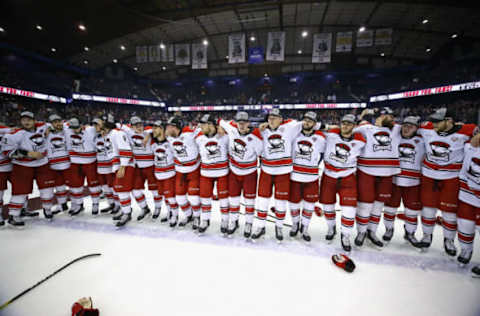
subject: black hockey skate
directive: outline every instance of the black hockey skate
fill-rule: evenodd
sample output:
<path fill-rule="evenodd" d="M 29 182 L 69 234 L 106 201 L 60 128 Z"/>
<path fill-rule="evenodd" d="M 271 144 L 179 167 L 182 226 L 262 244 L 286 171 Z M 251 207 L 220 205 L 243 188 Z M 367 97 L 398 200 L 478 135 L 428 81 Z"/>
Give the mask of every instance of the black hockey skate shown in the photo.
<path fill-rule="evenodd" d="M 110 204 L 109 207 L 101 209 L 100 212 L 101 213 L 103 214 L 112 212 L 115 208 L 115 204 Z"/>
<path fill-rule="evenodd" d="M 227 235 L 228 229 L 228 220 L 221 220 L 220 232 L 225 235 L 226 233 Z"/>
<path fill-rule="evenodd" d="M 60 208 L 58 208 L 54 211 L 52 212 L 54 216 L 55 215 L 56 215 L 62 212 L 68 211 L 68 207 L 67 203 L 62 203 L 64 204 L 61 204 Z"/>
<path fill-rule="evenodd" d="M 351 251 L 350 237 L 346 235 L 342 234 L 341 235 L 341 244 L 344 251 L 349 252 Z"/>
<path fill-rule="evenodd" d="M 124 227 L 131 219 L 131 214 L 122 214 L 121 219 L 120 217 L 119 221 L 114 225 L 118 228 Z"/>
<path fill-rule="evenodd" d="M 405 230 L 404 239 L 405 240 L 414 247 L 417 248 L 421 249 L 420 242 L 418 241 L 413 233 L 409 233 L 406 231 Z"/>
<path fill-rule="evenodd" d="M 198 217 L 193 217 L 193 221 L 192 228 L 194 231 L 197 230 L 200 224 L 200 216 L 196 216 Z"/>
<path fill-rule="evenodd" d="M 5 221 L 2 217 L 1 219 L 1 214 L 0 216 L 0 227 L 3 227 L 5 225 Z"/>
<path fill-rule="evenodd" d="M 419 247 L 425 250 L 429 248 L 432 242 L 432 235 L 430 234 L 424 234 L 424 235 L 420 242 L 419 243 Z"/>
<path fill-rule="evenodd" d="M 48 220 L 49 221 L 51 221 L 52 220 L 54 216 L 51 210 L 49 210 L 43 209 L 43 212 L 44 218 Z"/>
<path fill-rule="evenodd" d="M 244 233 L 244 237 L 246 238 L 250 238 L 252 231 L 252 223 L 245 223 Z"/>
<path fill-rule="evenodd" d="M 364 243 L 364 241 L 366 237 L 366 232 L 358 232 L 357 236 L 356 237 L 354 242 L 357 247 L 362 247 Z"/>
<path fill-rule="evenodd" d="M 384 247 L 384 245 L 377 237 L 375 233 L 368 229 L 367 230 L 367 237 L 370 242 L 377 247 L 382 248 Z"/>
<path fill-rule="evenodd" d="M 472 273 L 472 277 L 476 278 L 480 278 L 480 265 L 476 265 L 478 266 L 474 266 L 471 271 Z"/>
<path fill-rule="evenodd" d="M 331 232 L 330 229 L 325 237 L 325 239 L 329 242 L 331 242 L 334 238 L 336 234 L 336 226 L 333 226 L 333 230 Z"/>
<path fill-rule="evenodd" d="M 298 222 L 296 223 L 292 223 L 291 229 L 289 233 L 289 236 L 293 238 L 294 237 L 296 237 L 299 231 L 299 226 L 300 226 Z"/>
<path fill-rule="evenodd" d="M 23 228 L 25 225 L 24 220 L 23 222 L 19 216 L 10 216 L 8 222 L 8 224 L 14 227 L 19 228 Z"/>
<path fill-rule="evenodd" d="M 171 215 L 172 215 L 170 210 L 169 209 L 166 216 L 161 218 L 160 221 L 162 223 L 164 223 L 170 220 Z M 159 217 L 158 216 L 157 214 L 155 218 L 155 213 L 154 216 L 151 217 L 155 219 Z"/>
<path fill-rule="evenodd" d="M 84 207 L 83 204 L 76 210 L 71 210 L 69 211 L 69 215 L 72 216 L 72 217 L 77 215 L 84 211 Z"/>
<path fill-rule="evenodd" d="M 394 231 L 394 229 L 392 228 L 387 228 L 382 238 L 384 241 L 389 242 L 390 242 L 393 237 Z"/>
<path fill-rule="evenodd" d="M 123 213 L 120 212 L 114 216 L 113 217 L 112 219 L 115 221 L 116 221 L 120 220 L 123 214 Z"/>
<path fill-rule="evenodd" d="M 113 210 L 112 210 L 110 214 L 113 215 L 118 214 L 121 208 L 119 207 L 121 206 L 115 206 Z"/>
<path fill-rule="evenodd" d="M 148 206 L 147 206 L 142 209 L 142 213 L 141 214 L 137 216 L 137 221 L 141 221 L 150 214 L 150 210 Z"/>
<path fill-rule="evenodd" d="M 184 217 L 182 221 L 179 222 L 179 227 L 184 227 L 188 224 L 193 221 L 193 217 L 191 214 L 190 216 Z"/>
<path fill-rule="evenodd" d="M 234 234 L 238 228 L 239 227 L 238 220 L 236 220 L 231 222 L 230 222 L 228 227 L 227 234 L 230 236 Z"/>
<path fill-rule="evenodd" d="M 98 204 L 93 204 L 92 209 L 92 215 L 94 216 L 98 216 L 99 212 L 99 208 Z"/>
<path fill-rule="evenodd" d="M 265 235 L 266 231 L 265 227 L 261 227 L 263 228 L 257 229 L 257 231 L 250 237 L 254 240 L 256 240 Z"/>
<path fill-rule="evenodd" d="M 35 217 L 39 216 L 39 212 L 34 211 L 30 211 L 25 208 L 22 208 L 20 215 L 20 217 Z"/>
<path fill-rule="evenodd" d="M 452 239 L 444 238 L 444 248 L 447 255 L 452 257 L 456 256 L 457 252 L 457 250 L 454 244 L 454 240 Z"/>
<path fill-rule="evenodd" d="M 457 258 L 458 263 L 463 266 L 463 265 L 467 265 L 470 261 L 472 257 L 472 251 L 464 249 L 463 248 L 460 254 Z"/>
<path fill-rule="evenodd" d="M 283 240 L 283 236 L 282 227 L 275 226 L 275 236 L 278 242 L 281 242 Z"/>
<path fill-rule="evenodd" d="M 198 227 L 198 232 L 201 234 L 205 233 L 208 228 L 210 225 L 210 220 L 203 220 L 199 228 Z"/>
<path fill-rule="evenodd" d="M 178 215 L 169 214 L 171 215 L 169 219 L 169 227 L 172 228 L 176 227 L 178 219 Z M 171 213 L 170 211 L 169 213 Z"/>

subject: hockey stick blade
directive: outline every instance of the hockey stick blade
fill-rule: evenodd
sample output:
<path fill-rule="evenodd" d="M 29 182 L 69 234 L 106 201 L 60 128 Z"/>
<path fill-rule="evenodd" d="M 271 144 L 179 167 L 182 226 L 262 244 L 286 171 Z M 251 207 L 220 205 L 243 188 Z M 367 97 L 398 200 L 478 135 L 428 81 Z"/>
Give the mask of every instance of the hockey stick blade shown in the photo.
<path fill-rule="evenodd" d="M 79 257 L 71 261 L 54 272 L 45 278 L 41 280 L 31 287 L 25 290 L 0 306 L 0 310 L 4 309 L 6 307 L 16 300 L 24 295 L 41 284 L 49 279 L 69 266 L 75 263 L 84 259 L 102 255 L 99 253 L 93 253 L 95 254 L 90 254 Z"/>

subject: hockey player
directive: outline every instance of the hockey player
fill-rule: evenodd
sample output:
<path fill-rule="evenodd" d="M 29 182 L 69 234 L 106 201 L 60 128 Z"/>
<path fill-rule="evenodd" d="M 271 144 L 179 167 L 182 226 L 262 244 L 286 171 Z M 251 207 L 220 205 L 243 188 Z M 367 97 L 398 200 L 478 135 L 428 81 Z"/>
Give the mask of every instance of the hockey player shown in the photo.
<path fill-rule="evenodd" d="M 201 160 L 200 177 L 200 195 L 202 211 L 201 222 L 198 232 L 203 233 L 206 231 L 210 224 L 211 206 L 214 184 L 217 183 L 217 193 L 219 201 L 221 214 L 221 234 L 227 234 L 229 218 L 228 185 L 228 175 L 229 171 L 228 162 L 228 143 L 229 139 L 227 135 L 218 135 L 217 121 L 210 114 L 206 114 L 201 117 L 200 124 L 201 132 L 194 138 L 199 150 Z"/>
<path fill-rule="evenodd" d="M 55 172 L 55 196 L 57 200 L 57 210 L 52 211 L 54 214 L 68 210 L 67 201 L 67 193 L 66 182 L 68 169 L 70 168 L 70 159 L 69 152 L 66 145 L 66 138 L 62 119 L 58 114 L 53 114 L 49 116 L 50 127 L 47 139 L 48 145 L 48 157 L 50 168 Z"/>
<path fill-rule="evenodd" d="M 169 220 L 169 224 L 172 228 L 177 225 L 178 217 L 178 206 L 175 197 L 175 169 L 173 157 L 173 149 L 170 144 L 166 139 L 164 124 L 160 121 L 156 121 L 153 125 L 152 137 L 153 137 L 151 146 L 154 154 L 155 168 L 155 175 L 157 182 L 158 195 L 165 197 L 168 213 L 167 219 Z M 159 209 L 157 213 L 161 213 Z"/>
<path fill-rule="evenodd" d="M 320 188 L 320 203 L 322 203 L 329 231 L 332 238 L 336 231 L 335 211 L 336 195 L 339 194 L 339 202 L 342 210 L 341 225 L 341 243 L 344 250 L 351 251 L 350 235 L 353 228 L 355 218 L 357 203 L 357 179 L 356 175 L 358 158 L 363 151 L 366 141 L 362 134 L 354 132 L 356 120 L 355 115 L 348 114 L 342 117 L 340 128 L 334 128 L 330 129 L 325 133 L 326 141 L 324 160 L 325 166 L 324 172 L 322 176 Z"/>
<path fill-rule="evenodd" d="M 33 180 L 35 180 L 40 191 L 40 197 L 42 202 L 44 217 L 50 220 L 54 217 L 51 210 L 53 201 L 53 188 L 55 185 L 55 176 L 52 170 L 49 168 L 47 154 L 48 148 L 46 139 L 47 127 L 45 123 L 36 123 L 33 112 L 25 111 L 21 113 L 21 128 L 15 130 L 6 138 L 7 142 L 3 144 L 4 155 L 8 156 L 11 160 L 13 165 L 11 181 L 12 185 L 12 195 L 9 206 L 10 216 L 8 223 L 15 227 L 20 227 L 24 226 L 24 222 L 20 218 L 20 213 L 22 208 L 33 188 Z"/>
<path fill-rule="evenodd" d="M 419 117 L 409 116 L 403 120 L 401 127 L 401 133 L 400 142 L 398 147 L 401 173 L 393 177 L 392 197 L 385 203 L 384 214 L 384 224 L 386 230 L 382 240 L 388 242 L 392 239 L 394 231 L 394 224 L 396 213 L 401 201 L 403 201 L 405 218 L 405 232 L 404 239 L 408 241 L 413 247 L 418 247 L 418 242 L 415 237 L 418 216 L 422 208 L 420 194 L 421 164 L 425 154 L 425 146 L 422 138 L 416 134 L 419 124 Z"/>
<path fill-rule="evenodd" d="M 240 111 L 236 114 L 235 121 L 228 122 L 224 120 L 220 120 L 220 126 L 227 132 L 229 139 L 229 162 L 230 170 L 228 187 L 229 189 L 230 219 L 228 227 L 228 235 L 233 235 L 238 227 L 238 219 L 240 207 L 240 195 L 243 191 L 246 215 L 245 219 L 244 238 L 250 238 L 252 231 L 253 219 L 255 211 L 255 201 L 257 190 L 257 185 L 258 171 L 257 173 L 258 158 L 261 154 L 263 147 L 263 140 L 259 130 L 256 128 L 250 128 L 249 116 L 247 112 Z"/>
<path fill-rule="evenodd" d="M 469 263 L 471 259 L 473 251 L 473 245 L 475 234 L 475 226 L 480 233 L 480 147 L 473 147 L 471 144 L 467 143 L 464 150 L 465 154 L 463 164 L 459 176 L 460 182 L 458 214 L 458 238 L 461 248 L 461 252 L 457 259 L 461 265 L 465 265 Z"/>
<path fill-rule="evenodd" d="M 317 122 L 317 113 L 310 111 L 304 114 L 302 124 L 302 130 L 294 140 L 292 157 L 293 161 L 293 171 L 290 176 L 290 184 L 289 207 L 292 219 L 292 227 L 290 233 L 290 237 L 295 237 L 300 229 L 302 237 L 305 241 L 309 242 L 311 238 L 308 232 L 308 226 L 315 208 L 315 204 L 319 199 L 319 165 L 322 160 L 326 142 L 325 135 L 320 131 L 314 129 Z M 302 216 L 302 222 L 300 226 L 300 213 Z M 300 212 L 301 207 L 303 201 L 303 210 Z"/>
<path fill-rule="evenodd" d="M 174 152 L 174 158 L 176 174 L 175 194 L 177 203 L 184 213 L 184 217 L 179 223 L 180 227 L 186 226 L 192 219 L 192 209 L 193 211 L 193 230 L 197 229 L 200 223 L 200 200 L 199 196 L 200 166 L 200 160 L 198 147 L 195 141 L 195 137 L 200 133 L 200 129 L 193 129 L 189 127 L 183 127 L 181 118 L 173 116 L 167 122 L 166 133 L 168 141 L 172 145 Z M 188 192 L 188 201 L 186 195 Z"/>
<path fill-rule="evenodd" d="M 262 123 L 260 127 L 263 140 L 263 148 L 261 162 L 261 169 L 257 202 L 258 216 L 259 217 L 258 226 L 255 232 L 252 236 L 252 239 L 257 239 L 265 234 L 265 222 L 273 187 L 275 187 L 275 199 L 276 221 L 275 234 L 278 241 L 284 240 L 282 231 L 290 189 L 290 174 L 293 170 L 292 153 L 292 144 L 294 139 L 298 134 L 302 126 L 302 122 L 290 121 L 284 121 L 279 109 L 275 108 L 268 114 L 268 123 Z"/>
<path fill-rule="evenodd" d="M 84 210 L 83 201 L 83 190 L 85 179 L 87 180 L 92 200 L 92 215 L 98 215 L 99 209 L 99 203 L 101 190 L 97 176 L 96 155 L 95 139 L 96 135 L 96 129 L 92 126 L 82 126 L 77 118 L 72 118 L 69 122 L 69 128 L 65 130 L 66 138 L 70 156 L 71 165 L 67 172 L 68 176 L 67 183 L 70 187 L 72 203 L 69 214 L 74 217 Z"/>
<path fill-rule="evenodd" d="M 417 133 L 424 138 L 426 153 L 422 168 L 421 192 L 422 212 L 422 227 L 424 235 L 419 245 L 425 249 L 431 247 L 432 235 L 436 220 L 437 209 L 442 211 L 444 239 L 444 248 L 447 255 L 454 257 L 457 252 L 454 243 L 455 234 L 457 229 L 457 216 L 459 185 L 458 177 L 464 157 L 464 144 L 469 141 L 477 127 L 473 124 L 457 124 L 452 113 L 445 108 L 441 108 L 431 115 L 428 122 L 422 124 Z"/>
<path fill-rule="evenodd" d="M 131 199 L 130 195 L 133 188 L 134 176 L 134 166 L 135 166 L 132 149 L 128 137 L 124 131 L 116 127 L 115 119 L 110 113 L 104 123 L 105 139 L 111 144 L 113 153 L 112 170 L 115 175 L 113 182 L 114 191 L 118 196 L 121 207 L 121 213 L 115 216 L 113 219 L 118 221 L 116 224 L 117 227 L 122 227 L 128 223 L 131 219 Z"/>
<path fill-rule="evenodd" d="M 9 157 L 3 154 L 3 144 L 7 142 L 6 136 L 11 132 L 10 128 L 6 126 L 0 125 L 0 213 L 3 208 L 3 202 L 4 202 L 3 198 L 5 190 L 7 190 L 7 181 L 9 181 L 10 176 L 12 169 L 12 165 Z M 5 225 L 3 214 L 0 214 L 0 226 Z"/>
<path fill-rule="evenodd" d="M 354 243 L 361 248 L 366 236 L 371 243 L 380 248 L 384 246 L 382 242 L 376 237 L 376 232 L 380 219 L 384 204 L 387 201 L 391 198 L 392 188 L 392 176 L 400 173 L 400 167 L 398 149 L 400 129 L 400 125 L 394 125 L 394 119 L 392 110 L 386 106 L 379 111 L 379 115 L 375 121 L 375 125 L 365 122 L 356 128 L 354 132 L 360 132 L 366 140 L 366 144 L 363 152 L 358 161 L 357 183 L 358 187 L 357 228 L 358 234 Z M 363 116 L 370 112 L 368 108 L 361 114 Z"/>
<path fill-rule="evenodd" d="M 129 137 L 133 152 L 136 166 L 134 180 L 134 188 L 133 193 L 136 200 L 141 209 L 141 213 L 137 218 L 138 222 L 142 220 L 151 213 L 144 194 L 146 180 L 148 183 L 148 188 L 154 197 L 155 208 L 154 215 L 160 214 L 161 203 L 162 197 L 158 195 L 157 182 L 154 173 L 154 155 L 151 146 L 151 142 L 147 130 L 145 130 L 143 121 L 139 117 L 135 116 L 131 118 L 131 128 L 124 126 L 123 127 Z"/>

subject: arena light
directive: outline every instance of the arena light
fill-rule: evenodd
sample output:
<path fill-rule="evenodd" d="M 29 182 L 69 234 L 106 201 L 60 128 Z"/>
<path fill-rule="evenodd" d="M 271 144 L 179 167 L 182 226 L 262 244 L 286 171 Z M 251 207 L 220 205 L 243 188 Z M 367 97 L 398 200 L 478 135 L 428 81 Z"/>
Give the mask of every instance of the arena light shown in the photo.
<path fill-rule="evenodd" d="M 120 49 L 123 51 L 127 50 L 125 49 L 127 48 L 123 45 L 120 45 Z"/>
<path fill-rule="evenodd" d="M 366 29 L 366 27 L 365 26 L 361 26 L 358 31 L 360 32 L 364 32 Z"/>
<path fill-rule="evenodd" d="M 51 52 L 56 52 L 56 48 L 51 48 Z"/>
<path fill-rule="evenodd" d="M 78 27 L 78 29 L 82 31 L 86 31 L 86 26 L 83 24 L 79 24 Z"/>
<path fill-rule="evenodd" d="M 204 39 L 202 43 L 203 43 L 204 46 L 207 46 L 209 43 L 207 39 Z"/>
<path fill-rule="evenodd" d="M 89 63 L 88 60 L 84 60 L 83 63 L 86 65 Z"/>
<path fill-rule="evenodd" d="M 451 35 L 451 38 L 454 39 L 458 37 L 458 34 L 455 33 Z"/>
<path fill-rule="evenodd" d="M 162 70 L 165 71 L 167 69 L 166 66 L 162 66 Z"/>
<path fill-rule="evenodd" d="M 427 47 L 426 50 L 427 53 L 430 53 L 431 52 L 431 48 L 429 47 Z"/>
<path fill-rule="evenodd" d="M 422 24 L 426 24 L 430 21 L 427 19 L 423 19 L 422 22 Z"/>
<path fill-rule="evenodd" d="M 304 38 L 306 38 L 308 35 L 308 30 L 307 32 L 306 30 L 302 32 L 301 36 Z"/>
<path fill-rule="evenodd" d="M 385 55 L 386 54 L 382 52 L 380 55 L 382 56 L 380 57 L 384 57 Z"/>
<path fill-rule="evenodd" d="M 112 61 L 113 63 L 117 63 L 119 61 L 117 59 L 113 59 Z"/>
<path fill-rule="evenodd" d="M 165 46 L 162 42 L 159 47 L 161 48 L 159 49 L 163 49 L 161 50 L 165 49 Z"/>
<path fill-rule="evenodd" d="M 89 51 L 89 47 L 85 46 L 84 49 L 84 50 L 88 52 Z"/>
<path fill-rule="evenodd" d="M 133 69 L 134 71 L 138 71 L 138 67 L 134 67 Z"/>
<path fill-rule="evenodd" d="M 36 27 L 36 29 L 40 31 L 44 29 L 43 28 L 42 26 L 37 24 Z"/>
<path fill-rule="evenodd" d="M 252 35 L 250 38 L 250 41 L 253 42 L 256 40 L 256 37 Z"/>
<path fill-rule="evenodd" d="M 297 52 L 298 54 L 302 54 L 303 53 L 302 50 L 298 50 Z"/>
<path fill-rule="evenodd" d="M 0 27 L 0 33 L 4 33 L 5 31 L 6 30 L 2 27 Z"/>

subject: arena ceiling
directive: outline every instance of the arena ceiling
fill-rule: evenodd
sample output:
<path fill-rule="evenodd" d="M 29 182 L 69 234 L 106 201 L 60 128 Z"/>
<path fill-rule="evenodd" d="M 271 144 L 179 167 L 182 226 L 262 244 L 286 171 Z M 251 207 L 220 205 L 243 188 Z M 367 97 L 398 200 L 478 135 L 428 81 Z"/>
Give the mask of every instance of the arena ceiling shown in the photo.
<path fill-rule="evenodd" d="M 172 63 L 160 63 L 136 64 L 136 46 L 176 43 L 198 43 L 208 40 L 209 75 L 233 75 L 249 73 L 248 65 L 229 65 L 225 57 L 228 53 L 228 34 L 235 32 L 245 32 L 248 38 L 253 35 L 257 45 L 266 46 L 268 31 L 282 30 L 286 32 L 286 61 L 280 64 L 266 65 L 266 69 L 276 69 L 280 72 L 317 70 L 325 69 L 325 64 L 315 65 L 311 64 L 312 39 L 311 35 L 318 32 L 356 31 L 362 25 L 368 29 L 393 28 L 393 44 L 388 46 L 357 48 L 350 54 L 333 54 L 332 62 L 346 58 L 353 58 L 357 64 L 380 64 L 385 67 L 426 60 L 447 43 L 460 38 L 475 41 L 480 40 L 480 12 L 475 9 L 474 1 L 343 1 L 303 1 L 289 0 L 263 1 L 179 0 L 175 1 L 155 0 L 93 0 L 77 1 L 51 0 L 3 0 L 0 4 L 0 26 L 5 30 L 0 35 L 0 39 L 19 47 L 31 50 L 84 67 L 95 69 L 112 63 L 114 59 L 127 66 L 138 69 L 139 74 L 154 78 L 173 79 L 192 70 L 185 66 L 177 67 Z M 300 35 L 305 30 L 310 34 L 305 38 Z M 80 24 L 87 28 L 83 31 L 78 28 Z M 37 24 L 41 26 L 42 30 L 36 29 Z"/>

